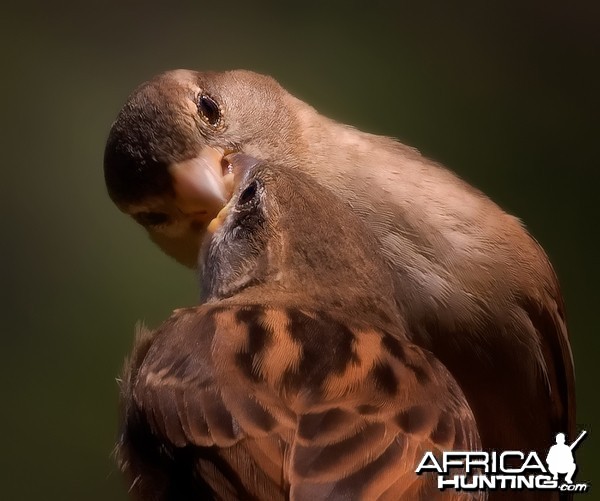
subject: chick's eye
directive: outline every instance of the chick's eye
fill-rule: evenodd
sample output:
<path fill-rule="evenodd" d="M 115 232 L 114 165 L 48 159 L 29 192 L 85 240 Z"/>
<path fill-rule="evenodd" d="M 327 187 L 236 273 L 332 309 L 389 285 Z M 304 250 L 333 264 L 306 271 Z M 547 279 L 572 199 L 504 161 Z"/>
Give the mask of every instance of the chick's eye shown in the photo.
<path fill-rule="evenodd" d="M 168 222 L 169 218 L 167 214 L 159 212 L 141 212 L 134 215 L 135 220 L 140 224 L 144 226 L 155 226 L 163 224 Z"/>
<path fill-rule="evenodd" d="M 257 184 L 255 180 L 243 190 L 238 199 L 238 205 L 245 205 L 250 202 L 255 198 L 257 191 Z"/>
<path fill-rule="evenodd" d="M 221 115 L 219 106 L 216 101 L 209 96 L 205 94 L 201 94 L 198 99 L 198 109 L 202 117 L 206 122 L 212 126 L 216 126 L 220 122 Z"/>

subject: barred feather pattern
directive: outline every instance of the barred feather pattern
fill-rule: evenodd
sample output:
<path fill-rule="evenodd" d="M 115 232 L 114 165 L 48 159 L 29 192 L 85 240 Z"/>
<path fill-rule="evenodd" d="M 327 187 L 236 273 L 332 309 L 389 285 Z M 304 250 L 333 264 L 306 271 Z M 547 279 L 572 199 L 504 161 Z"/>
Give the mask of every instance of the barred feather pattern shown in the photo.
<path fill-rule="evenodd" d="M 402 333 L 382 331 L 323 311 L 249 304 L 220 306 L 216 304 L 176 311 L 156 332 L 140 334 L 122 379 L 123 428 L 118 452 L 123 470 L 130 476 L 132 498 L 151 501 L 199 499 L 240 500 L 448 500 L 485 499 L 485 494 L 438 490 L 434 475 L 415 475 L 415 469 L 426 451 L 479 450 L 481 445 L 473 415 L 458 385 L 432 354 L 409 343 Z"/>

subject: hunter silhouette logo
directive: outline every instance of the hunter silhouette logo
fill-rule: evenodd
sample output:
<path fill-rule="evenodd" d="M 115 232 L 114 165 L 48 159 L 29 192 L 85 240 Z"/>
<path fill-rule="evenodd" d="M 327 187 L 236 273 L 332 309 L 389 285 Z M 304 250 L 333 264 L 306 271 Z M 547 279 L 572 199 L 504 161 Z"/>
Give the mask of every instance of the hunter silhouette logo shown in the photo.
<path fill-rule="evenodd" d="M 558 480 L 558 474 L 565 474 L 565 483 L 572 484 L 572 478 L 577 468 L 575 462 L 574 457 L 572 452 L 587 433 L 584 429 L 579 435 L 575 441 L 570 445 L 565 445 L 565 433 L 558 433 L 556 436 L 556 444 L 551 447 L 548 453 L 546 460 L 548 466 L 548 470 L 553 476 L 553 480 Z"/>
<path fill-rule="evenodd" d="M 491 491 L 504 490 L 556 490 L 570 492 L 587 492 L 590 486 L 586 483 L 573 483 L 573 477 L 577 468 L 574 458 L 573 452 L 587 434 L 584 429 L 570 445 L 566 444 L 565 434 L 559 432 L 555 438 L 555 444 L 550 447 L 544 464 L 535 451 L 524 452 L 520 451 L 487 452 L 481 451 L 448 451 L 437 457 L 431 452 L 426 452 L 415 471 L 418 474 L 437 472 L 437 481 L 439 490 L 450 489 L 468 491 L 487 490 Z M 564 482 L 559 481 L 559 475 L 564 475 Z"/>

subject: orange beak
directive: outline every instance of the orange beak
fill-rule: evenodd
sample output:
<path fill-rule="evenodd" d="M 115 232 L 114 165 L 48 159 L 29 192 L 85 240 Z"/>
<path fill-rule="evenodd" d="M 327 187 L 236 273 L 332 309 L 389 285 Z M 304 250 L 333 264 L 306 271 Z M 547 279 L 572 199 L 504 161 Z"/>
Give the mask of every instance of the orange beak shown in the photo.
<path fill-rule="evenodd" d="M 225 205 L 233 192 L 233 174 L 229 164 L 223 159 L 225 151 L 207 146 L 200 151 L 199 155 L 191 159 L 173 164 L 169 166 L 169 172 L 173 181 L 173 186 L 175 193 L 175 204 L 181 212 L 191 216 L 197 215 L 200 219 L 205 220 L 213 218 Z"/>

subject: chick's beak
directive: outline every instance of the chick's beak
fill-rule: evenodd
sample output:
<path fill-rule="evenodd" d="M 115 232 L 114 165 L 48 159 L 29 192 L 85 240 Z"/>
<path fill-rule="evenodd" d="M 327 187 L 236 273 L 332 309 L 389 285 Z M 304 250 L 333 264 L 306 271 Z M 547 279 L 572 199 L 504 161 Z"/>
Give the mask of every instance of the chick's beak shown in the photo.
<path fill-rule="evenodd" d="M 222 207 L 218 213 L 210 222 L 207 227 L 207 232 L 212 235 L 222 226 L 229 212 L 230 207 L 234 202 L 233 192 L 238 190 L 245 177 L 252 168 L 259 164 L 259 160 L 241 153 L 234 152 L 226 155 L 222 158 L 222 162 L 227 165 L 227 173 L 224 179 L 229 193 L 228 197 L 229 201 Z"/>
<path fill-rule="evenodd" d="M 230 166 L 224 158 L 224 151 L 206 145 L 197 156 L 191 159 L 169 165 L 169 172 L 173 182 L 173 187 L 175 194 L 175 204 L 182 213 L 206 221 L 212 219 L 227 202 L 231 196 L 233 189 L 233 176 Z"/>
<path fill-rule="evenodd" d="M 216 217 L 212 219 L 207 227 L 207 232 L 211 235 L 215 233 L 221 226 L 225 220 L 227 216 L 228 212 L 229 204 L 227 204 L 220 210 Z"/>

